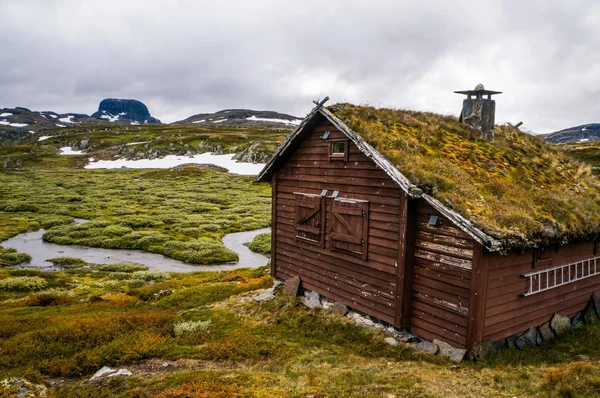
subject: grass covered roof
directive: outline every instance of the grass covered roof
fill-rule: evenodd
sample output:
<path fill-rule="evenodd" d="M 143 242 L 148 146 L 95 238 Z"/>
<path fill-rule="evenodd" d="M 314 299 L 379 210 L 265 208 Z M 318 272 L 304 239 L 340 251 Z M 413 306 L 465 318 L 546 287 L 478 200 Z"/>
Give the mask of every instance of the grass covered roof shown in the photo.
<path fill-rule="evenodd" d="M 541 138 L 526 134 L 511 126 L 496 126 L 493 142 L 481 140 L 478 133 L 459 123 L 456 117 L 431 113 L 340 104 L 326 108 L 378 151 L 412 183 L 470 221 L 475 226 L 490 236 L 502 242 L 504 248 L 563 244 L 569 241 L 594 238 L 600 231 L 600 181 L 591 172 L 591 166 L 571 158 Z"/>

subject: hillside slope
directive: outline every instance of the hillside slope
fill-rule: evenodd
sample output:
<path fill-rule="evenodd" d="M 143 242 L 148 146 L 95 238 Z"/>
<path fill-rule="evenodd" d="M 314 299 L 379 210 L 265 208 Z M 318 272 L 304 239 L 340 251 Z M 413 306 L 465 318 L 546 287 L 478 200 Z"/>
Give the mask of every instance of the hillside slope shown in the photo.
<path fill-rule="evenodd" d="M 294 127 L 300 124 L 302 118 L 296 117 L 291 115 L 270 111 L 258 111 L 247 109 L 226 109 L 213 113 L 202 113 L 191 116 L 183 120 L 172 123 L 175 124 L 195 124 L 205 126 L 217 124 L 228 126 L 258 126 L 266 128 L 287 128 Z"/>

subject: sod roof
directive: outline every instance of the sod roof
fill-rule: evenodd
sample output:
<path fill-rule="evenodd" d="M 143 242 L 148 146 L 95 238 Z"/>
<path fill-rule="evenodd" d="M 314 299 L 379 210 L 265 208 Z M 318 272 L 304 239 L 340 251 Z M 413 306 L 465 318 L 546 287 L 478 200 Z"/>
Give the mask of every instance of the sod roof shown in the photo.
<path fill-rule="evenodd" d="M 565 244 L 569 241 L 593 239 L 600 231 L 600 182 L 591 172 L 591 165 L 573 159 L 542 139 L 522 132 L 511 126 L 496 126 L 492 143 L 480 139 L 478 133 L 459 123 L 458 118 L 430 113 L 343 104 L 336 104 L 325 109 L 326 114 L 332 114 L 378 152 L 413 184 L 454 212 L 465 218 L 474 226 L 501 243 L 502 248 L 529 247 Z"/>

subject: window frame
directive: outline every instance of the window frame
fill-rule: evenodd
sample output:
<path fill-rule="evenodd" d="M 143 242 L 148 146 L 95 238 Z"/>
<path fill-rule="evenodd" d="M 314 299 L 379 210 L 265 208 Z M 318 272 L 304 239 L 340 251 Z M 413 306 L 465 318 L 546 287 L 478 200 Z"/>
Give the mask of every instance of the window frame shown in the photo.
<path fill-rule="evenodd" d="M 349 139 L 333 139 L 329 141 L 329 156 L 330 160 L 339 160 L 348 161 L 349 157 Z M 340 144 L 341 142 L 344 146 L 344 152 L 333 152 L 334 146 L 336 144 Z"/>

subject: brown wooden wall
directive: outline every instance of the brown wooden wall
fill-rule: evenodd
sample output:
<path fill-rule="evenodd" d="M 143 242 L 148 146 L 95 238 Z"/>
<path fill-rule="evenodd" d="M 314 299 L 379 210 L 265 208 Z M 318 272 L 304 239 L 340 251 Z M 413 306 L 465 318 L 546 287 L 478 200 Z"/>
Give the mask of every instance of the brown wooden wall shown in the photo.
<path fill-rule="evenodd" d="M 539 326 L 545 322 L 556 312 L 570 317 L 585 308 L 593 292 L 600 293 L 600 276 L 595 276 L 526 297 L 520 295 L 528 291 L 528 280 L 520 275 L 538 269 L 549 268 L 587 259 L 594 256 L 594 243 L 577 243 L 560 248 L 557 253 L 551 252 L 551 260 L 535 263 L 532 250 L 528 250 L 523 253 L 510 253 L 506 257 L 495 253 L 484 253 L 483 258 L 487 264 L 487 288 L 483 340 L 497 341 L 524 332 L 529 328 Z"/>
<path fill-rule="evenodd" d="M 417 206 L 413 280 L 412 287 L 412 309 L 410 323 L 410 329 L 412 333 L 431 340 L 437 338 L 458 347 L 466 347 L 468 315 L 470 304 L 471 274 L 473 254 L 473 240 L 450 222 L 423 200 L 419 200 Z M 429 225 L 430 215 L 438 216 L 441 223 L 437 226 Z"/>
<path fill-rule="evenodd" d="M 395 312 L 396 300 L 396 276 L 399 253 L 400 210 L 403 193 L 394 181 L 354 145 L 350 143 L 348 160 L 329 160 L 329 140 L 346 138 L 328 122 L 323 122 L 298 147 L 275 174 L 273 180 L 274 210 L 273 227 L 274 231 L 272 265 L 275 276 L 286 279 L 296 275 L 301 276 L 303 286 L 379 319 L 393 324 L 397 321 Z M 337 251 L 331 250 L 329 233 L 325 234 L 325 247 L 296 240 L 295 193 L 320 194 L 323 189 L 328 189 L 328 196 L 337 190 L 340 198 L 350 198 L 368 201 L 368 220 L 367 259 Z M 325 230 L 330 233 L 332 199 L 326 199 L 326 210 Z M 326 131 L 332 132 L 326 141 L 321 138 Z"/>

